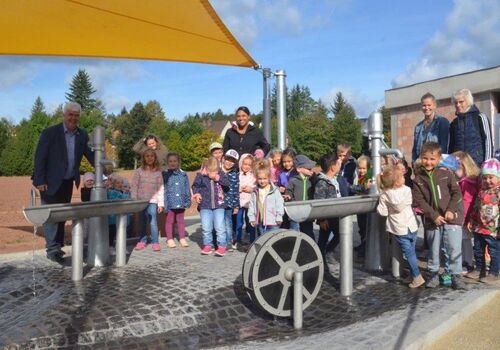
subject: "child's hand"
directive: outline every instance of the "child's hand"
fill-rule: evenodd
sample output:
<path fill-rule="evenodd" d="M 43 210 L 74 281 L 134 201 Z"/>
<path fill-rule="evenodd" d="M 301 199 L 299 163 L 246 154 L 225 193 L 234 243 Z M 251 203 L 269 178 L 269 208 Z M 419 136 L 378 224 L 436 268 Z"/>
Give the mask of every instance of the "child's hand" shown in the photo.
<path fill-rule="evenodd" d="M 279 189 L 280 193 L 284 193 L 286 189 L 285 187 L 280 186 Z"/>
<path fill-rule="evenodd" d="M 290 201 L 291 200 L 291 196 L 289 195 L 283 195 L 283 199 L 286 201 Z"/>
<path fill-rule="evenodd" d="M 471 222 L 469 221 L 466 226 L 469 231 L 472 232 L 473 226 Z"/>
<path fill-rule="evenodd" d="M 197 193 L 192 196 L 192 200 L 198 204 L 200 204 L 202 200 L 202 198 L 201 194 Z"/>
<path fill-rule="evenodd" d="M 237 214 L 239 210 L 239 208 L 234 208 L 233 210 L 233 214 Z"/>
<path fill-rule="evenodd" d="M 370 179 L 368 180 L 367 181 L 365 185 L 365 187 L 367 190 L 370 189 L 371 185 L 372 187 L 372 180 Z"/>
<path fill-rule="evenodd" d="M 245 185 L 247 186 L 242 186 L 242 192 L 248 193 L 252 193 L 253 192 L 253 188 L 250 186 Z"/>
<path fill-rule="evenodd" d="M 256 223 L 256 221 L 251 221 L 250 223 L 252 227 L 255 227 Z"/>
<path fill-rule="evenodd" d="M 448 222 L 454 219 L 455 217 L 455 216 L 452 212 L 448 211 L 445 212 L 445 217 L 444 217 L 447 222 Z"/>
<path fill-rule="evenodd" d="M 160 206 L 157 208 L 157 210 L 158 214 L 162 213 L 164 208 Z"/>
<path fill-rule="evenodd" d="M 319 223 L 320 228 L 323 230 L 328 230 L 329 228 L 328 220 L 321 220 Z"/>
<path fill-rule="evenodd" d="M 200 174 L 203 175 L 208 175 L 208 171 L 207 168 L 203 167 L 200 171 Z"/>
<path fill-rule="evenodd" d="M 437 217 L 434 221 L 434 223 L 438 226 L 442 226 L 440 225 L 446 224 L 446 221 L 444 217 L 440 215 L 440 216 Z"/>

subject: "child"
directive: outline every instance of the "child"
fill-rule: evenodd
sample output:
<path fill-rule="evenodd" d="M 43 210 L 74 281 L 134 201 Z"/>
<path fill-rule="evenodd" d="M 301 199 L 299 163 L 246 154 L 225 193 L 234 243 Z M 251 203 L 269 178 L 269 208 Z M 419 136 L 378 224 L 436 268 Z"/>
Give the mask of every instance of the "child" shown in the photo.
<path fill-rule="evenodd" d="M 263 150 L 259 148 L 257 148 L 254 152 L 255 159 L 258 160 L 263 159 L 265 156 L 265 154 Z"/>
<path fill-rule="evenodd" d="M 357 177 L 355 177 L 353 185 L 351 186 L 351 190 L 354 194 L 359 195 L 364 195 L 368 194 L 371 186 L 372 171 L 370 167 L 370 157 L 363 155 L 358 158 L 357 163 Z M 367 214 L 357 214 L 357 221 L 361 243 L 354 249 L 357 251 L 358 257 L 365 257 L 365 247 L 367 224 Z"/>
<path fill-rule="evenodd" d="M 469 230 L 474 233 L 474 254 L 476 262 L 476 270 L 468 275 L 471 278 L 477 276 L 481 282 L 497 285 L 500 284 L 499 271 L 499 263 L 498 250 L 500 234 L 499 221 L 500 216 L 499 212 L 500 198 L 500 162 L 493 158 L 485 161 L 481 166 L 482 187 L 478 194 L 473 207 L 471 218 L 468 224 Z M 491 258 L 489 275 L 486 276 L 485 250 L 487 244 Z"/>
<path fill-rule="evenodd" d="M 271 163 L 271 183 L 277 186 L 279 182 L 279 178 L 281 171 L 281 165 L 282 153 L 283 153 L 280 149 L 276 148 L 271 150 L 268 157 Z"/>
<path fill-rule="evenodd" d="M 222 159 L 224 154 L 223 150 L 223 146 L 218 142 L 212 142 L 209 147 L 209 151 L 210 155 L 218 160 L 221 165 L 222 163 Z"/>
<path fill-rule="evenodd" d="M 139 240 L 136 245 L 136 250 L 141 250 L 145 248 L 147 243 L 146 228 L 146 222 L 149 221 L 150 227 L 152 247 L 153 251 L 160 251 L 160 247 L 158 239 L 158 234 L 157 215 L 163 211 L 164 201 L 164 191 L 163 178 L 160 169 L 156 153 L 153 149 L 146 149 L 142 156 L 142 165 L 134 172 L 131 189 L 131 198 L 139 200 L 149 200 L 149 204 L 140 214 L 140 229 Z"/>
<path fill-rule="evenodd" d="M 250 224 L 248 217 L 248 208 L 250 203 L 251 195 L 255 188 L 255 178 L 252 170 L 254 163 L 254 157 L 250 154 L 247 153 L 240 156 L 239 165 L 240 170 L 239 174 L 240 190 L 240 206 L 236 220 L 236 241 L 237 245 L 242 245 L 242 232 L 243 224 L 245 221 L 246 228 L 250 243 L 252 243 L 255 239 L 255 229 Z"/>
<path fill-rule="evenodd" d="M 356 169 L 356 160 L 352 157 L 351 150 L 351 146 L 347 144 L 339 144 L 337 147 L 337 155 L 341 162 L 341 168 L 339 174 L 345 178 L 350 185 L 353 185 L 356 174 L 355 175 Z"/>
<path fill-rule="evenodd" d="M 473 262 L 472 234 L 467 227 L 471 217 L 472 211 L 473 203 L 481 186 L 479 175 L 480 175 L 480 170 L 473 159 L 466 152 L 458 151 L 451 154 L 458 159 L 459 163 L 458 169 L 455 173 L 459 179 L 458 183 L 461 189 L 463 198 L 464 212 L 464 222 L 462 238 L 462 258 L 464 267 L 470 272 L 474 269 Z M 467 274 L 465 277 L 470 277 L 474 278 L 474 274 L 472 275 Z"/>
<path fill-rule="evenodd" d="M 296 169 L 294 164 L 296 155 L 295 151 L 291 148 L 288 148 L 283 151 L 281 158 L 281 172 L 279 176 L 278 184 L 280 193 L 284 194 L 288 183 L 289 179 L 297 175 Z"/>
<path fill-rule="evenodd" d="M 204 164 L 204 171 L 198 173 L 196 176 L 192 186 L 194 200 L 199 204 L 203 237 L 203 247 L 201 251 L 201 255 L 208 255 L 212 253 L 212 248 L 213 244 L 212 237 L 212 232 L 215 227 L 216 232 L 218 247 L 214 254 L 221 257 L 225 255 L 226 247 L 226 236 L 224 226 L 224 202 L 223 187 L 229 187 L 229 181 L 226 175 L 220 168 L 219 161 L 214 157 L 210 157 Z"/>
<path fill-rule="evenodd" d="M 167 238 L 167 248 L 177 248 L 173 236 L 173 230 L 174 222 L 177 223 L 180 247 L 188 247 L 189 245 L 185 238 L 185 227 L 184 216 L 185 210 L 191 206 L 191 195 L 188 176 L 184 171 L 180 169 L 180 156 L 175 152 L 169 152 L 166 158 L 168 171 L 162 172 L 164 188 L 164 209 L 166 213 L 165 230 Z"/>
<path fill-rule="evenodd" d="M 402 172 L 398 167 L 390 166 L 383 171 L 380 178 L 383 189 L 377 208 L 377 212 L 383 216 L 387 216 L 386 226 L 386 230 L 391 233 L 399 245 L 406 258 L 409 265 L 412 281 L 408 286 L 411 288 L 416 288 L 422 286 L 425 282 L 418 267 L 415 249 L 417 238 L 417 233 L 418 225 L 412 207 L 412 191 L 409 187 L 405 186 L 405 180 Z"/>
<path fill-rule="evenodd" d="M 116 175 L 114 175 L 110 178 L 112 182 L 111 188 L 107 189 L 107 200 L 115 200 L 126 199 L 122 192 L 123 186 L 123 177 Z M 116 254 L 115 248 L 116 234 L 117 227 L 116 226 L 116 215 L 108 215 L 109 238 L 109 242 L 110 252 L 112 255 Z"/>
<path fill-rule="evenodd" d="M 237 215 L 239 210 L 240 202 L 239 187 L 240 189 L 239 174 L 237 166 L 239 158 L 238 152 L 230 148 L 225 154 L 223 161 L 223 165 L 222 169 L 229 179 L 229 186 L 224 188 L 224 196 L 225 206 L 224 219 L 226 236 L 227 250 L 232 252 L 236 248 L 233 233 L 233 216 Z"/>
<path fill-rule="evenodd" d="M 441 241 L 446 252 L 444 259 L 445 266 L 451 271 L 444 271 L 452 274 L 452 288 L 457 289 L 466 289 L 465 285 L 461 277 L 462 265 L 461 243 L 462 239 L 461 227 L 463 223 L 463 212 L 458 209 L 463 206 L 461 192 L 457 182 L 448 170 L 438 169 L 438 164 L 441 159 L 441 147 L 439 143 L 433 142 L 423 144 L 420 156 L 421 166 L 415 174 L 413 193 L 414 206 L 419 208 L 423 211 L 425 232 L 430 246 L 427 265 L 430 273 L 430 278 L 426 284 L 430 289 L 439 286 L 439 276 Z"/>
<path fill-rule="evenodd" d="M 311 178 L 314 174 L 312 170 L 317 164 L 304 155 L 298 155 L 295 160 L 296 170 L 298 174 L 294 177 L 290 179 L 283 198 L 288 201 L 302 201 L 312 199 L 314 198 L 314 190 L 312 184 Z M 306 221 L 299 224 L 291 220 L 290 221 L 290 229 L 303 232 L 309 236 L 314 240 L 313 227 L 313 221 Z"/>
<path fill-rule="evenodd" d="M 91 191 L 95 183 L 95 176 L 94 174 L 90 172 L 86 172 L 83 177 L 82 182 L 83 182 L 83 186 L 81 188 L 81 200 L 82 202 L 86 202 L 90 201 L 91 197 Z"/>
<path fill-rule="evenodd" d="M 284 201 L 277 187 L 271 183 L 271 168 L 268 160 L 259 160 L 255 166 L 254 172 L 257 182 L 257 188 L 251 195 L 251 199 L 248 211 L 248 216 L 252 227 L 257 227 L 260 235 L 278 228 L 282 222 L 284 211 Z"/>
<path fill-rule="evenodd" d="M 340 169 L 340 160 L 335 152 L 322 157 L 320 163 L 322 170 L 318 175 L 314 190 L 314 199 L 322 199 L 343 197 L 348 196 L 349 186 L 345 178 L 338 176 Z M 333 218 L 331 219 L 319 220 L 318 223 L 320 227 L 318 241 L 318 245 L 322 254 L 325 257 L 327 253 L 333 252 L 336 246 L 339 242 L 339 238 L 338 234 L 339 230 L 339 222 L 338 218 Z M 333 238 L 327 243 L 331 233 L 333 233 Z"/>

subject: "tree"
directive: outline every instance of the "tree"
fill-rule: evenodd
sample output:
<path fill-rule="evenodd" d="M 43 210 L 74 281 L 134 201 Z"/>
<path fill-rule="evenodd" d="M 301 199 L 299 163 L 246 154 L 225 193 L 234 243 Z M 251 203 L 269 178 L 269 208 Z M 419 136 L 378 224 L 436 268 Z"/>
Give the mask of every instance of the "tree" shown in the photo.
<path fill-rule="evenodd" d="M 179 150 L 182 160 L 182 166 L 184 170 L 196 170 L 200 168 L 203 159 L 208 158 L 208 148 L 211 143 L 216 141 L 221 142 L 222 141 L 217 133 L 210 129 L 205 129 L 199 134 L 195 134 L 189 138 L 182 148 Z"/>
<path fill-rule="evenodd" d="M 9 121 L 5 118 L 1 118 L 0 121 L 0 155 L 5 148 L 8 142 L 12 135 L 13 127 Z"/>
<path fill-rule="evenodd" d="M 143 103 L 137 102 L 128 115 L 123 115 L 120 125 L 120 135 L 117 140 L 118 157 L 121 167 L 131 169 L 134 164 L 134 160 L 136 156 L 133 150 L 133 146 L 141 139 L 143 138 L 146 130 L 151 120 L 151 119 L 146 112 Z"/>
<path fill-rule="evenodd" d="M 347 103 L 344 107 L 337 111 L 333 120 L 333 146 L 335 150 L 338 144 L 350 144 L 353 154 L 359 154 L 362 149 L 362 143 L 361 124 L 356 117 L 354 109 Z"/>
<path fill-rule="evenodd" d="M 334 116 L 338 113 L 343 109 L 348 106 L 352 108 L 343 96 L 343 95 L 340 91 L 336 93 L 334 104 L 330 106 L 330 108 L 331 112 L 335 115 Z"/>
<path fill-rule="evenodd" d="M 41 99 L 40 96 L 38 96 L 31 110 L 31 115 L 33 115 L 37 113 L 45 113 L 45 108 L 44 104 Z"/>
<path fill-rule="evenodd" d="M 146 130 L 146 134 L 154 134 L 165 143 L 170 130 L 170 126 L 166 118 L 161 106 L 159 102 L 155 100 L 151 100 L 146 104 L 145 108 L 146 114 L 150 117 L 151 121 L 147 129 Z"/>
<path fill-rule="evenodd" d="M 66 95 L 67 100 L 70 101 L 79 103 L 82 109 L 82 112 L 94 110 L 98 105 L 97 99 L 92 98 L 92 95 L 97 91 L 93 88 L 90 77 L 84 69 L 80 69 L 75 76 L 74 76 L 70 85 L 69 91 Z"/>
<path fill-rule="evenodd" d="M 301 118 L 314 112 L 317 108 L 317 103 L 311 96 L 310 89 L 306 86 L 301 86 L 297 84 L 291 90 L 287 97 L 287 113 L 288 119 L 292 120 Z"/>
<path fill-rule="evenodd" d="M 332 122 L 326 115 L 319 112 L 295 120 L 291 120 L 288 124 L 288 133 L 293 141 L 292 145 L 299 154 L 303 154 L 314 160 L 318 160 L 323 155 L 331 152 L 332 150 L 331 136 L 333 132 Z"/>

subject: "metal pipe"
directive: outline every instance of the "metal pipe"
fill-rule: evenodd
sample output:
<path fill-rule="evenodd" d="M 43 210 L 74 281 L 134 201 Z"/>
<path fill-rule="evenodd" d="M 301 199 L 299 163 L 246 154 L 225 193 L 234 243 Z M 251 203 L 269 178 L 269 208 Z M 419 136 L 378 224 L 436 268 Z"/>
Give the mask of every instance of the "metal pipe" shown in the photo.
<path fill-rule="evenodd" d="M 398 280 L 401 276 L 401 264 L 403 261 L 403 255 L 399 245 L 394 237 L 392 237 L 391 243 L 392 249 L 391 260 L 392 276 Z"/>
<path fill-rule="evenodd" d="M 303 272 L 299 271 L 295 271 L 293 275 L 293 315 L 294 329 L 298 330 L 302 329 L 303 325 Z"/>
<path fill-rule="evenodd" d="M 286 109 L 286 100 L 287 96 L 286 87 L 286 74 L 284 70 L 277 70 L 275 73 L 276 78 L 277 90 L 277 132 L 278 148 L 282 149 L 282 150 L 286 148 L 286 120 L 287 116 Z"/>
<path fill-rule="evenodd" d="M 72 281 L 78 281 L 82 280 L 83 276 L 83 219 L 78 219 L 73 222 L 72 235 Z"/>
<path fill-rule="evenodd" d="M 263 130 L 264 136 L 269 143 L 271 143 L 271 133 L 272 129 L 271 118 L 270 92 L 270 82 L 271 72 L 270 68 L 265 68 L 262 70 L 263 76 Z"/>
<path fill-rule="evenodd" d="M 352 216 L 347 216 L 340 218 L 339 227 L 341 256 L 340 254 L 340 287 L 342 296 L 349 296 L 352 294 L 353 286 L 353 233 Z"/>
<path fill-rule="evenodd" d="M 392 148 L 384 148 L 379 150 L 379 155 L 382 156 L 392 155 L 395 156 L 400 159 L 403 159 L 403 154 L 401 150 Z"/>
<path fill-rule="evenodd" d="M 116 248 L 116 266 L 120 267 L 125 266 L 126 262 L 126 236 L 127 216 L 126 214 L 117 215 L 117 220 L 116 225 L 117 225 Z"/>

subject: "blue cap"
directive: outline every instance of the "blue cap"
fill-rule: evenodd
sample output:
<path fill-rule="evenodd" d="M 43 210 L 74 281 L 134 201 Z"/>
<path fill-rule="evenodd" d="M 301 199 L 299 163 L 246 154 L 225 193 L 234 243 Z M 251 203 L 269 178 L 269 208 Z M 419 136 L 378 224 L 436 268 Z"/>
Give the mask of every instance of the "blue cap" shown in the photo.
<path fill-rule="evenodd" d="M 442 159 L 438 165 L 438 167 L 445 167 L 454 172 L 458 171 L 459 163 L 456 157 L 452 155 L 444 154 Z"/>

